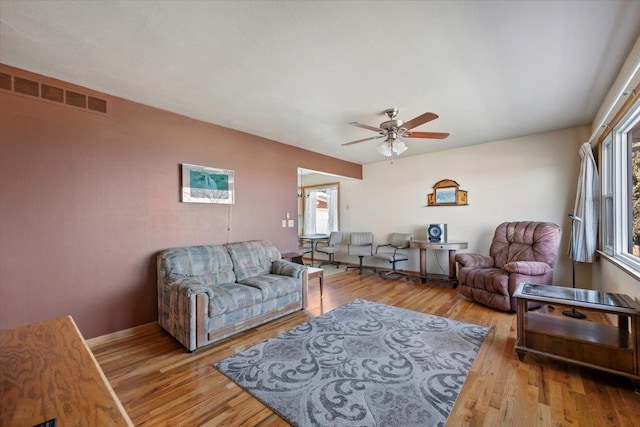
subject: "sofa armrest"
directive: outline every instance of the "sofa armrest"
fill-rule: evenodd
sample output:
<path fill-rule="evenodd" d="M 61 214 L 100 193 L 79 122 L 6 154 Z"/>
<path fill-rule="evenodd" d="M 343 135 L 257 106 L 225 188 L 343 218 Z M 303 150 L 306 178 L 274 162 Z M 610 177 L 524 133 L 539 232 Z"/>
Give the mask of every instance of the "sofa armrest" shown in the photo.
<path fill-rule="evenodd" d="M 543 275 L 553 270 L 549 265 L 543 262 L 529 261 L 518 261 L 508 263 L 503 266 L 503 270 L 504 270 L 510 273 L 516 273 L 525 275 L 534 276 Z"/>
<path fill-rule="evenodd" d="M 212 289 L 204 284 L 202 282 L 191 277 L 175 276 L 169 275 L 162 280 L 163 286 L 170 289 L 172 288 L 177 292 L 189 297 L 199 294 L 207 294 L 209 298 L 213 298 L 214 294 Z"/>
<path fill-rule="evenodd" d="M 203 328 L 204 319 L 209 310 L 209 303 L 214 297 L 213 290 L 195 277 L 176 275 L 162 275 L 159 270 L 158 281 L 158 321 L 161 326 L 187 348 L 192 351 L 202 344 Z"/>
<path fill-rule="evenodd" d="M 485 268 L 489 268 L 494 266 L 494 260 L 492 257 L 486 256 L 479 254 L 465 253 L 455 255 L 455 261 L 463 267 Z"/>
<path fill-rule="evenodd" d="M 275 274 L 279 275 L 288 276 L 298 279 L 301 279 L 303 274 L 306 270 L 306 266 L 288 261 L 284 260 L 275 260 L 272 264 L 271 270 L 271 274 Z"/>

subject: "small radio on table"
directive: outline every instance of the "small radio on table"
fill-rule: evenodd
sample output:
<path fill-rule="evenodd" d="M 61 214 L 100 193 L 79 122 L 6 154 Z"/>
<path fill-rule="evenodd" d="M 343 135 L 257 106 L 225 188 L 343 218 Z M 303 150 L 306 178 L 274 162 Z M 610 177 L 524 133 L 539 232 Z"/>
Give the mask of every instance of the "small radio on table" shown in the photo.
<path fill-rule="evenodd" d="M 427 227 L 427 237 L 430 242 L 447 242 L 447 224 L 429 224 Z"/>

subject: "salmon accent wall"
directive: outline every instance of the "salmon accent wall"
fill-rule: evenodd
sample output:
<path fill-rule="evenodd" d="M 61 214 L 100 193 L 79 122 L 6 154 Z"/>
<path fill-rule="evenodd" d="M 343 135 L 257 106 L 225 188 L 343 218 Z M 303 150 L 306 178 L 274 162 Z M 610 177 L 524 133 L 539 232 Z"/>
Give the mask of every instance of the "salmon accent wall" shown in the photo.
<path fill-rule="evenodd" d="M 0 89 L 0 330 L 67 314 L 72 315 L 86 339 L 157 320 L 156 253 L 171 247 L 259 239 L 272 240 L 282 252 L 293 250 L 297 247 L 297 227 L 281 228 L 288 211 L 294 218 L 297 211 L 297 166 L 362 179 L 362 166 L 241 132 L 203 122 L 0 64 L 0 72 L 77 92 L 105 100 L 108 106 L 106 115 Z M 181 163 L 187 163 L 235 170 L 235 205 L 180 203 Z"/>

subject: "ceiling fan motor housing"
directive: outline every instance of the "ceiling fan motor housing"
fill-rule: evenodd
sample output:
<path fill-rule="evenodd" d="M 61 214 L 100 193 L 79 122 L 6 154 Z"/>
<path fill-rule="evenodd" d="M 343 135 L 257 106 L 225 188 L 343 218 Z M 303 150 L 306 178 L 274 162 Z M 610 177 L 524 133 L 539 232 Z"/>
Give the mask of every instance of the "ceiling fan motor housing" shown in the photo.
<path fill-rule="evenodd" d="M 394 119 L 392 120 L 386 121 L 380 124 L 380 128 L 388 131 L 395 130 L 399 129 L 403 124 L 404 123 L 402 120 Z"/>

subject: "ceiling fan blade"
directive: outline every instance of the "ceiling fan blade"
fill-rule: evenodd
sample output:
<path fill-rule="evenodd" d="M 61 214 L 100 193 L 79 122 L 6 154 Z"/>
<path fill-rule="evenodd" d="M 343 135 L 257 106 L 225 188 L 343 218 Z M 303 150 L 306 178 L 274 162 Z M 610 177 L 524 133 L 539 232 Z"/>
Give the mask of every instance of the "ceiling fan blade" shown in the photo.
<path fill-rule="evenodd" d="M 423 124 L 438 118 L 439 116 L 431 112 L 427 112 L 403 124 L 402 127 L 408 130 L 412 129 Z"/>
<path fill-rule="evenodd" d="M 371 137 L 358 140 L 342 144 L 342 146 L 347 146 L 367 141 L 372 140 L 378 139 L 383 137 L 386 135 L 378 135 L 380 136 Z"/>
<path fill-rule="evenodd" d="M 363 124 L 356 122 L 350 122 L 349 124 L 354 126 L 370 130 L 377 132 L 381 132 L 383 130 L 380 128 Z"/>
<path fill-rule="evenodd" d="M 444 139 L 448 137 L 450 133 L 436 132 L 422 132 L 414 131 L 412 132 L 405 132 L 404 137 L 413 138 L 419 138 L 440 139 Z"/>

